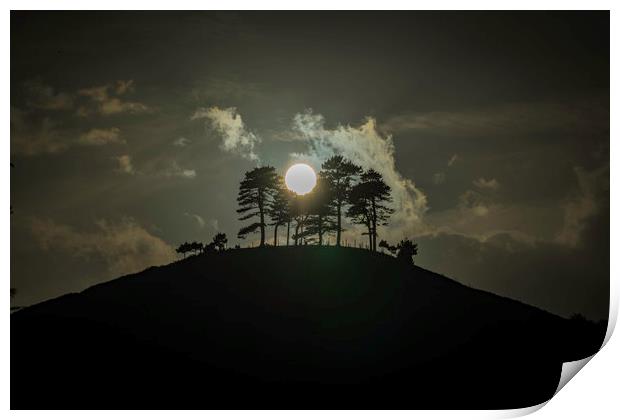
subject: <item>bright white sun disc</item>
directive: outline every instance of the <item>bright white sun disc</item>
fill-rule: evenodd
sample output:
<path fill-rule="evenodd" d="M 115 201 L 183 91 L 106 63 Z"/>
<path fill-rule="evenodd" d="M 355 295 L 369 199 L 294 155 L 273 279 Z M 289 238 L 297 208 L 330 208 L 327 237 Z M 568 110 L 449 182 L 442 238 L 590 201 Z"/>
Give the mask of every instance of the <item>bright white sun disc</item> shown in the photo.
<path fill-rule="evenodd" d="M 312 191 L 316 184 L 317 179 L 315 171 L 308 164 L 299 163 L 291 166 L 287 171 L 285 177 L 285 182 L 288 189 L 300 195 L 306 194 Z"/>

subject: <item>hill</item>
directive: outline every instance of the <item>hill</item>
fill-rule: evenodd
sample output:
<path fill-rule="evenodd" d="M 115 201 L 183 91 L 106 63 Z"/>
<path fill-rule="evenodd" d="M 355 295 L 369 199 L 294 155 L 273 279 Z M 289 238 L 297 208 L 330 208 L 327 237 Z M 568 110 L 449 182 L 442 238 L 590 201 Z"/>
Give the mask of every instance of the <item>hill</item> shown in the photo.
<path fill-rule="evenodd" d="M 587 323 L 575 323 L 527 305 L 486 292 L 476 290 L 418 267 L 404 265 L 392 257 L 359 249 L 309 246 L 234 250 L 193 257 L 161 267 L 155 267 L 21 310 L 11 315 L 11 409 L 24 408 L 514 408 L 535 405 L 553 396 L 563 362 L 591 355 L 601 345 L 604 333 Z"/>

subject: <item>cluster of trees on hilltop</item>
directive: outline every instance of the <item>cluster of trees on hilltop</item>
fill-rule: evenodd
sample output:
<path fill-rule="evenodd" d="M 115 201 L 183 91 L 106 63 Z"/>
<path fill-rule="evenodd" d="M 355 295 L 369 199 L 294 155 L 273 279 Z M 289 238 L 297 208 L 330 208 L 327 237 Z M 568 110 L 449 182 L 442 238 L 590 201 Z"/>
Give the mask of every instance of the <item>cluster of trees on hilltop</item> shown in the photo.
<path fill-rule="evenodd" d="M 336 246 L 340 246 L 342 241 L 343 222 L 347 217 L 351 223 L 363 226 L 369 242 L 369 249 L 377 251 L 378 226 L 386 225 L 393 210 L 388 205 L 391 200 L 391 189 L 384 181 L 382 175 L 373 169 L 366 170 L 337 154 L 324 162 L 317 178 L 317 184 L 311 193 L 303 195 L 297 195 L 286 187 L 283 177 L 271 166 L 258 167 L 245 173 L 245 177 L 241 182 L 237 200 L 239 205 L 239 220 L 252 220 L 252 222 L 239 230 L 238 237 L 243 239 L 248 235 L 256 232 L 260 233 L 260 246 L 266 246 L 266 228 L 271 225 L 274 229 L 273 245 L 278 246 L 278 228 L 286 227 L 286 244 L 293 240 L 295 245 L 311 243 L 324 244 L 327 235 L 336 234 Z M 291 224 L 295 230 L 291 235 Z"/>
<path fill-rule="evenodd" d="M 187 254 L 193 255 L 202 254 L 210 252 L 216 252 L 225 251 L 228 240 L 225 233 L 217 233 L 213 238 L 211 242 L 207 244 L 204 244 L 200 242 L 185 242 L 179 245 L 179 246 L 176 250 L 177 254 L 182 254 L 185 259 Z"/>

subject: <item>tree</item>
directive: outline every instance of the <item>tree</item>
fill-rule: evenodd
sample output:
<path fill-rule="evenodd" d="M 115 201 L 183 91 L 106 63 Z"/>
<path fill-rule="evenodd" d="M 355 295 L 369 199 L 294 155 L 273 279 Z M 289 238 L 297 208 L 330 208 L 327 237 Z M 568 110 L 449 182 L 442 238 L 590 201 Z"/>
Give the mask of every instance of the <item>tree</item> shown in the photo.
<path fill-rule="evenodd" d="M 282 176 L 278 176 L 277 181 L 277 187 L 271 203 L 268 209 L 268 214 L 271 220 L 270 226 L 274 226 L 274 246 L 278 246 L 278 238 L 277 234 L 279 226 L 288 225 L 287 234 L 287 246 L 289 241 L 291 214 L 290 210 L 292 193 L 286 186 Z"/>
<path fill-rule="evenodd" d="M 340 155 L 335 155 L 323 163 L 319 176 L 327 181 L 330 185 L 333 192 L 331 204 L 335 212 L 336 222 L 336 246 L 341 246 L 342 218 L 343 208 L 347 202 L 349 194 L 352 188 L 352 184 L 356 177 L 360 175 L 362 171 L 361 167 L 354 164 Z"/>
<path fill-rule="evenodd" d="M 393 254 L 397 252 L 398 250 L 399 249 L 395 246 L 390 245 L 387 241 L 383 240 L 382 239 L 379 243 L 379 247 L 382 248 L 386 249 L 390 254 Z"/>
<path fill-rule="evenodd" d="M 182 254 L 184 259 L 186 255 L 186 253 L 190 251 L 190 244 L 186 242 L 180 244 L 178 248 L 176 250 L 177 253 Z"/>
<path fill-rule="evenodd" d="M 369 236 L 369 249 L 376 251 L 377 247 L 376 239 L 378 235 L 377 230 L 377 225 L 386 225 L 389 217 L 394 211 L 385 205 L 391 201 L 391 189 L 383 180 L 382 176 L 371 168 L 360 176 L 360 182 L 352 187 L 349 196 L 349 200 L 350 206 L 347 212 L 347 216 L 351 218 L 353 223 L 364 225 L 368 231 L 365 234 Z"/>
<path fill-rule="evenodd" d="M 225 250 L 227 242 L 228 242 L 226 234 L 220 232 L 215 235 L 212 240 L 212 243 L 215 249 L 215 250 L 220 251 L 220 252 Z"/>
<path fill-rule="evenodd" d="M 265 227 L 266 229 L 265 217 L 269 204 L 277 188 L 277 184 L 278 178 L 274 168 L 270 166 L 257 167 L 251 171 L 245 173 L 245 177 L 240 184 L 240 188 L 237 200 L 240 207 L 237 211 L 240 215 L 239 220 L 247 220 L 254 217 L 258 217 L 259 221 L 251 224 L 240 229 L 238 237 L 242 239 L 260 229 L 260 246 L 265 246 Z"/>
<path fill-rule="evenodd" d="M 191 252 L 195 255 L 199 253 L 203 253 L 205 248 L 203 244 L 200 242 L 193 242 L 189 244 L 189 252 Z"/>
<path fill-rule="evenodd" d="M 400 260 L 409 264 L 413 264 L 413 258 L 416 254 L 417 256 L 418 246 L 407 238 L 402 240 L 395 246 L 390 245 L 387 241 L 383 240 L 380 241 L 379 246 L 386 249 L 391 253 L 396 253 L 396 258 Z"/>
<path fill-rule="evenodd" d="M 391 201 L 391 189 L 384 181 L 382 175 L 373 169 L 371 169 L 361 174 L 361 183 L 366 185 L 369 201 L 370 199 L 372 233 L 371 250 L 377 251 L 377 244 L 376 240 L 378 235 L 377 230 L 377 225 L 387 225 L 387 221 L 394 210 L 385 205 Z"/>
<path fill-rule="evenodd" d="M 318 244 L 322 246 L 324 235 L 337 230 L 337 225 L 335 219 L 335 211 L 331 204 L 333 201 L 333 191 L 331 188 L 331 184 L 324 179 L 319 177 L 316 185 L 312 192 L 308 196 L 307 206 L 308 217 L 306 223 L 306 228 L 303 233 L 305 237 L 316 235 L 318 239 Z"/>
<path fill-rule="evenodd" d="M 409 239 L 405 238 L 405 239 L 400 241 L 396 247 L 398 250 L 397 255 L 397 259 L 409 264 L 414 264 L 413 257 L 417 254 L 418 250 L 418 246 Z"/>

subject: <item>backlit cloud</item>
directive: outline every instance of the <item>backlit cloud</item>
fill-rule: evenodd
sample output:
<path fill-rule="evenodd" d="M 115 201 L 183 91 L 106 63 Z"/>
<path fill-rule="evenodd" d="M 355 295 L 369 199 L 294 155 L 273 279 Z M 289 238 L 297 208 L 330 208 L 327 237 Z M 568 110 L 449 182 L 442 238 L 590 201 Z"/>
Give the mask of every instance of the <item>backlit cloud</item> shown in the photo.
<path fill-rule="evenodd" d="M 259 157 L 255 152 L 255 147 L 260 142 L 260 138 L 249 130 L 247 130 L 240 114 L 238 114 L 235 108 L 230 108 L 222 109 L 218 107 L 198 108 L 191 117 L 192 120 L 201 119 L 207 119 L 207 124 L 220 134 L 222 138 L 221 149 L 225 151 L 237 154 L 249 160 L 258 161 Z"/>
<path fill-rule="evenodd" d="M 394 155 L 395 147 L 391 135 L 383 135 L 377 130 L 376 121 L 372 118 L 367 118 L 360 126 L 338 125 L 332 128 L 326 127 L 324 117 L 311 111 L 307 111 L 296 115 L 293 120 L 293 129 L 300 134 L 307 145 L 307 152 L 294 154 L 294 158 L 311 163 L 315 168 L 319 168 L 324 161 L 335 154 L 340 154 L 366 169 L 372 168 L 381 173 L 387 183 L 392 189 L 393 201 L 391 205 L 395 211 L 392 217 L 388 232 L 395 231 L 394 236 L 402 236 L 402 229 L 413 231 L 420 227 L 423 215 L 427 208 L 427 199 L 425 194 L 417 188 L 413 180 L 403 177 L 396 168 Z"/>

